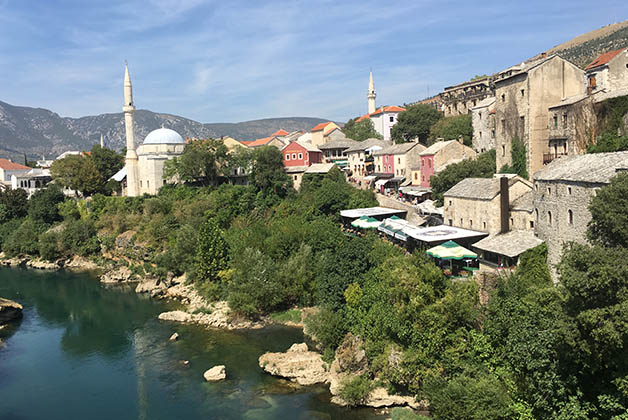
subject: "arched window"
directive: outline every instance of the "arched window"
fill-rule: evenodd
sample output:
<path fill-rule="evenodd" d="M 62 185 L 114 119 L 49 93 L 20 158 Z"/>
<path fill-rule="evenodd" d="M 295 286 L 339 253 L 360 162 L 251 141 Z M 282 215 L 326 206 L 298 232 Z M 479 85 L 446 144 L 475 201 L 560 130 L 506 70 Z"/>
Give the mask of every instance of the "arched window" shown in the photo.
<path fill-rule="evenodd" d="M 552 223 L 552 216 L 551 211 L 548 211 L 548 224 L 551 225 Z"/>
<path fill-rule="evenodd" d="M 568 223 L 569 225 L 573 225 L 573 212 L 570 208 L 568 211 Z"/>

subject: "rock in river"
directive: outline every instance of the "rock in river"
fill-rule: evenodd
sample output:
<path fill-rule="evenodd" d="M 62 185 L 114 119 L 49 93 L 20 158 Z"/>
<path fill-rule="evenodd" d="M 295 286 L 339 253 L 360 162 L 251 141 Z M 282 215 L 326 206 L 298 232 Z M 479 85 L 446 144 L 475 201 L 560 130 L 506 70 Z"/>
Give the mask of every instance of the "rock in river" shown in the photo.
<path fill-rule="evenodd" d="M 302 385 L 309 385 L 326 382 L 328 377 L 327 366 L 319 353 L 308 351 L 307 343 L 294 344 L 284 353 L 266 353 L 259 358 L 259 366 L 272 375 L 291 379 Z"/>
<path fill-rule="evenodd" d="M 23 307 L 18 303 L 11 300 L 5 299 L 0 297 L 0 325 L 4 324 L 22 317 L 22 311 Z"/>
<path fill-rule="evenodd" d="M 224 380 L 226 377 L 225 365 L 217 365 L 206 371 L 203 376 L 204 376 L 205 380 L 209 382 L 214 382 Z"/>

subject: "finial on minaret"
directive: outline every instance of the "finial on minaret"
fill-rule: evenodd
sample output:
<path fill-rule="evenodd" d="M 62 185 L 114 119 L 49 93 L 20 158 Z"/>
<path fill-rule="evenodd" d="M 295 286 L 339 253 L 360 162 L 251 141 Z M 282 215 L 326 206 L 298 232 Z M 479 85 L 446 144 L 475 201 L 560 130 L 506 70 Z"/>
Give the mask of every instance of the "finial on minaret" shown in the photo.
<path fill-rule="evenodd" d="M 376 95 L 374 87 L 374 83 L 373 79 L 372 70 L 370 71 L 369 80 L 369 86 L 367 95 L 368 105 L 368 112 L 369 114 L 375 112 L 376 108 L 375 99 L 376 99 Z"/>

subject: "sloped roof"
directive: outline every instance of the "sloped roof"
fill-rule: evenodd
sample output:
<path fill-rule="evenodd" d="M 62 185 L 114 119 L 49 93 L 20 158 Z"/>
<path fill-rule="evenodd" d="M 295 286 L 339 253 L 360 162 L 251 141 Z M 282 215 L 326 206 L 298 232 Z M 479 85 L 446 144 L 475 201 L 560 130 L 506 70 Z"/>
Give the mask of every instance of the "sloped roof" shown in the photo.
<path fill-rule="evenodd" d="M 0 158 L 0 168 L 6 170 L 29 170 L 32 168 L 11 161 L 3 158 Z"/>
<path fill-rule="evenodd" d="M 448 146 L 454 142 L 459 142 L 456 140 L 449 140 L 447 141 L 438 141 L 430 146 L 420 153 L 421 156 L 429 155 L 433 155 L 437 153 L 444 148 Z"/>
<path fill-rule="evenodd" d="M 323 129 L 329 124 L 331 124 L 331 122 L 323 122 L 325 123 L 320 123 L 313 127 L 311 131 L 312 132 L 325 130 Z"/>
<path fill-rule="evenodd" d="M 328 149 L 338 149 L 343 148 L 347 149 L 355 145 L 360 142 L 347 138 L 344 139 L 339 139 L 333 140 L 327 143 L 319 145 L 319 149 L 323 150 Z"/>
<path fill-rule="evenodd" d="M 248 144 L 249 147 L 255 147 L 262 146 L 267 144 L 275 138 L 277 137 L 275 136 L 270 136 L 268 137 L 257 139 L 249 143 Z"/>
<path fill-rule="evenodd" d="M 626 49 L 624 48 L 618 50 L 607 52 L 600 55 L 592 62 L 585 68 L 585 71 L 607 64 L 616 56 L 620 53 Z"/>
<path fill-rule="evenodd" d="M 512 231 L 504 234 L 499 234 L 487 237 L 475 243 L 473 247 L 481 250 L 495 253 L 512 258 L 520 255 L 524 252 L 537 246 L 543 243 L 543 241 L 535 236 L 533 231 Z"/>
<path fill-rule="evenodd" d="M 524 194 L 513 201 L 511 207 L 512 210 L 521 210 L 529 212 L 532 212 L 534 208 L 533 202 L 533 198 L 534 194 L 532 189 Z"/>
<path fill-rule="evenodd" d="M 295 141 L 294 143 L 296 143 L 299 145 L 300 145 L 310 152 L 321 152 L 321 150 L 315 146 L 308 142 Z"/>
<path fill-rule="evenodd" d="M 495 101 L 496 100 L 494 96 L 492 97 L 488 97 L 480 101 L 475 107 L 471 108 L 473 111 L 473 109 L 477 109 L 487 107 L 493 104 Z"/>
<path fill-rule="evenodd" d="M 465 178 L 443 194 L 447 197 L 466 198 L 484 200 L 492 200 L 500 191 L 500 177 L 495 177 L 491 178 Z M 529 182 L 517 176 L 513 177 L 509 177 L 509 188 L 517 182 L 523 182 L 530 186 Z"/>
<path fill-rule="evenodd" d="M 391 146 L 391 142 L 374 138 L 370 138 L 363 141 L 358 142 L 346 150 L 347 153 L 358 151 L 363 151 L 370 148 L 374 146 L 378 146 L 384 148 Z"/>
<path fill-rule="evenodd" d="M 285 136 L 289 134 L 291 134 L 282 129 L 281 129 L 270 135 L 273 136 Z"/>
<path fill-rule="evenodd" d="M 628 151 L 622 152 L 600 153 L 560 157 L 554 160 L 542 169 L 533 175 L 534 180 L 550 181 L 554 180 L 578 182 L 599 183 L 606 183 L 617 174 L 617 169 L 624 169 L 628 168 Z"/>
<path fill-rule="evenodd" d="M 317 163 L 311 165 L 306 169 L 305 173 L 311 174 L 314 173 L 314 174 L 319 173 L 327 173 L 335 166 L 337 166 L 333 163 Z"/>
<path fill-rule="evenodd" d="M 415 147 L 419 147 L 419 150 L 424 150 L 425 146 L 419 143 L 415 142 L 408 142 L 406 143 L 394 144 L 373 153 L 375 155 L 391 155 L 404 154 L 406 153 Z"/>
<path fill-rule="evenodd" d="M 372 116 L 378 115 L 384 113 L 391 113 L 396 112 L 396 113 L 405 111 L 405 108 L 400 107 L 396 106 L 384 106 L 377 109 L 373 112 L 369 114 L 368 113 L 361 116 L 355 122 L 359 122 L 371 117 Z"/>
<path fill-rule="evenodd" d="M 590 96 L 586 94 L 578 94 L 580 95 L 575 95 L 564 99 L 554 105 L 549 107 L 548 109 L 551 109 L 565 106 L 574 104 Z"/>

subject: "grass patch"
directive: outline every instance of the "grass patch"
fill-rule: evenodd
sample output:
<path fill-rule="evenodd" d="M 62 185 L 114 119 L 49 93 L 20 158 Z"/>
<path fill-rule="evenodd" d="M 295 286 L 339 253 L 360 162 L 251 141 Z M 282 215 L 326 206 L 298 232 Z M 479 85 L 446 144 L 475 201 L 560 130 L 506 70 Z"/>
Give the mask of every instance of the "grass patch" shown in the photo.
<path fill-rule="evenodd" d="M 287 322 L 300 323 L 302 315 L 301 314 L 301 310 L 297 309 L 291 309 L 286 311 L 274 313 L 270 315 L 273 320 L 277 322 Z"/>

